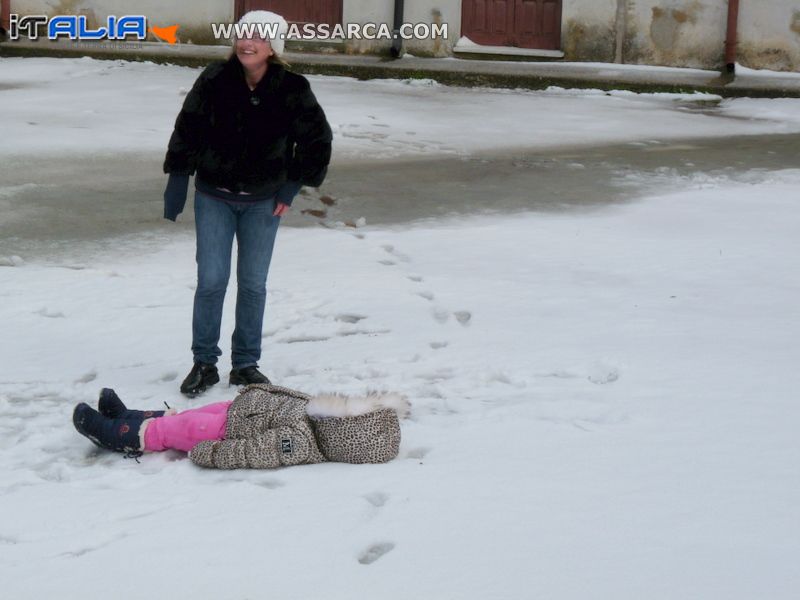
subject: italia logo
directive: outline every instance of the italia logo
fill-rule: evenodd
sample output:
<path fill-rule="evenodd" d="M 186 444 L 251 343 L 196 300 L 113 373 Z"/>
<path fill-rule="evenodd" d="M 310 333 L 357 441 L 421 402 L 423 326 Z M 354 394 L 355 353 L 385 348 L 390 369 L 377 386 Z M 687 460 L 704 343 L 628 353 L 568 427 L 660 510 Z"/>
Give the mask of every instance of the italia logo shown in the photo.
<path fill-rule="evenodd" d="M 96 28 L 91 28 L 85 15 L 58 15 L 51 17 L 44 15 L 28 15 L 10 14 L 9 19 L 9 37 L 12 41 L 17 40 L 24 36 L 31 40 L 38 40 L 40 33 L 40 27 L 45 26 L 47 39 L 54 40 L 63 37 L 73 40 L 125 40 L 129 37 L 140 41 L 146 39 L 148 29 L 145 15 L 108 16 L 104 22 Z M 178 24 L 165 27 L 150 27 L 150 32 L 159 40 L 173 45 L 177 42 Z"/>
<path fill-rule="evenodd" d="M 119 428 L 119 435 L 123 435 L 129 432 L 130 430 L 130 426 L 126 423 Z"/>

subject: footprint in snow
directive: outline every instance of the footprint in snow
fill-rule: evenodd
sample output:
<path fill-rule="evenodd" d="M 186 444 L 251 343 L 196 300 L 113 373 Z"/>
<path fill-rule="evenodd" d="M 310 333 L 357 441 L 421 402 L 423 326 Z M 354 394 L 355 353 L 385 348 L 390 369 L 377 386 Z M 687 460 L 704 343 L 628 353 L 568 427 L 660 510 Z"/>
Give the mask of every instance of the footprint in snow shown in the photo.
<path fill-rule="evenodd" d="M 286 338 L 279 340 L 280 343 L 284 343 L 291 344 L 296 343 L 317 342 L 321 342 L 329 340 L 330 338 L 326 336 L 312 336 L 298 336 L 294 337 Z"/>
<path fill-rule="evenodd" d="M 421 292 L 417 292 L 416 294 L 424 299 L 429 301 L 433 301 L 435 297 L 433 293 L 428 291 L 423 291 Z"/>
<path fill-rule="evenodd" d="M 396 250 L 394 246 L 390 244 L 386 244 L 382 246 L 384 251 L 391 255 L 395 258 L 403 262 L 410 262 L 410 258 L 406 255 Z"/>
<path fill-rule="evenodd" d="M 388 329 L 378 330 L 363 330 L 357 329 L 355 330 L 350 330 L 340 331 L 335 334 L 339 337 L 346 337 L 359 335 L 374 336 L 379 335 L 383 335 L 392 332 Z"/>
<path fill-rule="evenodd" d="M 406 455 L 406 458 L 413 459 L 422 459 L 428 454 L 431 449 L 428 447 L 420 447 L 409 450 Z"/>
<path fill-rule="evenodd" d="M 370 546 L 359 556 L 358 561 L 361 564 L 368 565 L 373 563 L 395 548 L 395 544 L 392 542 L 383 542 L 381 543 L 377 543 Z"/>
<path fill-rule="evenodd" d="M 618 380 L 620 376 L 618 371 L 616 369 L 612 369 L 608 371 L 599 371 L 588 376 L 587 379 L 591 382 L 598 385 L 602 385 L 614 382 Z"/>
<path fill-rule="evenodd" d="M 487 383 L 498 383 L 515 387 L 519 389 L 525 388 L 527 385 L 525 381 L 519 380 L 515 380 L 513 379 L 505 373 L 501 372 L 497 372 L 490 375 L 487 379 Z"/>
<path fill-rule="evenodd" d="M 284 482 L 279 480 L 270 478 L 271 479 L 255 480 L 248 482 L 253 485 L 267 489 L 277 489 L 284 486 L 285 484 Z"/>
<path fill-rule="evenodd" d="M 548 373 L 540 374 L 536 374 L 536 376 L 541 377 L 549 377 L 563 379 L 574 379 L 579 377 L 579 375 L 563 370 L 558 370 Z"/>
<path fill-rule="evenodd" d="M 71 469 L 67 468 L 64 464 L 51 462 L 44 466 L 35 467 L 33 470 L 38 477 L 42 480 L 51 483 L 67 483 L 71 481 L 72 477 Z"/>
<path fill-rule="evenodd" d="M 433 372 L 423 373 L 414 376 L 415 378 L 423 380 L 430 383 L 433 383 L 450 380 L 454 378 L 452 370 L 448 368 L 440 369 Z"/>
<path fill-rule="evenodd" d="M 359 381 L 363 381 L 381 379 L 385 378 L 388 374 L 388 373 L 380 371 L 373 369 L 369 369 L 363 373 L 354 374 L 353 377 Z"/>
<path fill-rule="evenodd" d="M 470 321 L 472 316 L 469 311 L 457 311 L 453 313 L 457 321 L 462 325 L 466 326 Z"/>
<path fill-rule="evenodd" d="M 97 379 L 97 371 L 91 371 L 86 373 L 76 380 L 75 383 L 89 383 Z"/>
<path fill-rule="evenodd" d="M 447 311 L 442 309 L 433 309 L 432 314 L 433 318 L 438 322 L 443 324 L 447 322 L 451 314 Z"/>
<path fill-rule="evenodd" d="M 381 492 L 374 492 L 364 496 L 364 498 L 368 503 L 374 507 L 378 508 L 382 507 L 386 504 L 390 497 L 386 494 Z"/>
<path fill-rule="evenodd" d="M 343 322 L 351 324 L 355 324 L 362 320 L 366 319 L 367 317 L 363 315 L 353 314 L 339 314 L 334 317 L 335 321 Z"/>

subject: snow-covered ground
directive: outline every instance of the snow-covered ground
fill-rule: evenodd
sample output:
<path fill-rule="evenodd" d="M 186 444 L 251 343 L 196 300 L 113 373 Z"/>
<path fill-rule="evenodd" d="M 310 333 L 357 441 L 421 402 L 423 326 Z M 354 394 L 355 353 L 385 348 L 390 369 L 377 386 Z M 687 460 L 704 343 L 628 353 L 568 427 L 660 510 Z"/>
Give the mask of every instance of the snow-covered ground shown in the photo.
<path fill-rule="evenodd" d="M 195 240 L 187 233 L 141 235 L 81 244 L 48 259 L 6 258 L 0 271 L 0 485 L 0 573 L 5 597 L 309 598 L 793 599 L 800 589 L 799 370 L 800 298 L 800 169 L 681 182 L 681 191 L 605 208 L 424 222 L 395 227 L 282 229 L 272 267 L 262 366 L 276 382 L 308 392 L 380 389 L 406 393 L 414 404 L 397 461 L 380 466 L 314 465 L 275 471 L 219 472 L 197 469 L 178 453 L 144 456 L 140 463 L 97 450 L 71 428 L 71 408 L 110 385 L 133 407 L 196 406 L 176 390 L 188 366 Z M 800 130 L 800 101 L 726 101 L 711 114 L 679 107 L 674 99 L 652 96 L 507 92 L 314 77 L 314 87 L 335 124 L 341 161 L 364 153 L 455 153 L 539 143 L 592 142 Z M 196 70 L 79 60 L 2 60 L 0 80 L 33 86 L 0 90 L 3 105 L 1 153 L 109 152 L 118 147 L 161 152 L 179 100 L 177 88 L 190 85 Z M 64 75 L 35 94 L 39 68 Z M 221 383 L 201 401 L 229 400 L 236 391 Z M 232 330 L 232 288 L 223 325 L 223 350 Z M 50 126 L 22 137 L 22 117 Z M 103 125 L 119 121 L 119 138 L 101 136 Z"/>
<path fill-rule="evenodd" d="M 553 88 L 543 92 L 449 87 L 427 80 L 376 80 L 361 82 L 350 78 L 315 76 L 310 78 L 315 92 L 326 111 L 335 134 L 335 161 L 383 159 L 417 155 L 462 155 L 481 150 L 598 144 L 653 139 L 665 140 L 739 135 L 800 132 L 800 114 L 797 99 L 723 99 L 711 95 L 641 94 Z M 11 154 L 61 155 L 65 152 L 144 151 L 163 153 L 182 100 L 201 70 L 182 67 L 90 59 L 0 58 L 0 88 L 3 100 L 0 156 Z"/>

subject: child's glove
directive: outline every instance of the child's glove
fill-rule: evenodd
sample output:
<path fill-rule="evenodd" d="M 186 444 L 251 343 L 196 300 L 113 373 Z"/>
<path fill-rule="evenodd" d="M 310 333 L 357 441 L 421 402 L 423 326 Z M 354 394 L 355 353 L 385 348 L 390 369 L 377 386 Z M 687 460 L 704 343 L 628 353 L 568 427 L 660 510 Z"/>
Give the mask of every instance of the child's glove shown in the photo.
<path fill-rule="evenodd" d="M 199 466 L 208 468 L 212 468 L 216 467 L 213 463 L 215 447 L 218 442 L 213 440 L 207 440 L 199 443 L 193 447 L 189 453 L 189 457 L 191 461 Z"/>

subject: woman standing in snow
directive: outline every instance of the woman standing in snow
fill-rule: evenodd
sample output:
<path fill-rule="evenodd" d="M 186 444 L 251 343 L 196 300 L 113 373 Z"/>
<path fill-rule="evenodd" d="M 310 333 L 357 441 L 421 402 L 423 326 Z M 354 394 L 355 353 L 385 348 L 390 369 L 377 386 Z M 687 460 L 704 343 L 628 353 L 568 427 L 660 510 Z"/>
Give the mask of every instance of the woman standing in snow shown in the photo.
<path fill-rule="evenodd" d="M 219 381 L 216 363 L 222 352 L 218 346 L 224 298 L 230 274 L 232 243 L 235 236 L 238 244 L 236 322 L 232 338 L 232 368 L 229 381 L 232 386 L 270 382 L 258 369 L 261 352 L 262 327 L 266 298 L 266 280 L 280 217 L 285 214 L 302 185 L 319 186 L 325 177 L 331 154 L 332 134 L 323 111 L 304 77 L 287 70 L 280 58 L 288 25 L 281 16 L 265 11 L 252 11 L 243 16 L 238 25 L 254 27 L 256 35 L 234 39 L 234 51 L 228 61 L 214 63 L 205 69 L 188 94 L 175 125 L 164 164 L 169 179 L 164 196 L 166 218 L 174 221 L 185 205 L 190 174 L 195 174 L 195 215 L 197 246 L 197 282 L 193 310 L 192 335 L 193 368 L 181 384 L 180 392 L 193 397 Z M 273 39 L 259 38 L 259 33 L 278 33 Z"/>
<path fill-rule="evenodd" d="M 405 398 L 396 394 L 374 394 L 358 398 L 335 395 L 309 396 L 296 391 L 266 384 L 254 384 L 246 388 L 231 402 L 220 402 L 176 414 L 172 411 L 145 411 L 129 410 L 112 389 L 104 388 L 100 394 L 97 411 L 84 403 L 77 405 L 73 414 L 73 422 L 77 430 L 101 448 L 137 456 L 143 453 L 173 449 L 189 452 L 190 459 L 199 466 L 224 469 L 247 468 L 272 468 L 329 461 L 358 464 L 387 462 L 397 456 L 400 442 L 399 418 L 407 414 L 410 405 Z"/>

